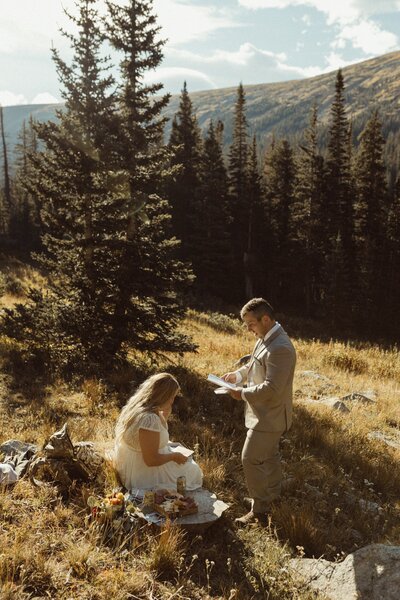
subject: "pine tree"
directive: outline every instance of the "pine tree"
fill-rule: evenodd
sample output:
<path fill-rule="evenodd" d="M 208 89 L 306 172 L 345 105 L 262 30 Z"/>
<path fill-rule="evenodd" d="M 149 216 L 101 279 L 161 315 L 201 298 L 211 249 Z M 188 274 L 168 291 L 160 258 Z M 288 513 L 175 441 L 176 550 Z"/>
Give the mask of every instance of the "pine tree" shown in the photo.
<path fill-rule="evenodd" d="M 113 313 L 115 347 L 120 348 L 123 343 L 132 343 L 138 348 L 155 351 L 164 350 L 183 351 L 194 347 L 185 337 L 176 332 L 177 322 L 185 312 L 179 298 L 193 278 L 187 265 L 177 260 L 178 241 L 170 235 L 170 206 L 159 194 L 166 188 L 166 180 L 171 175 L 166 166 L 170 159 L 170 154 L 167 148 L 161 144 L 166 119 L 159 115 L 168 102 L 170 95 L 159 95 L 163 84 L 146 85 L 144 80 L 147 72 L 156 68 L 161 63 L 164 41 L 158 40 L 159 28 L 152 10 L 152 0 L 130 0 L 124 7 L 108 1 L 109 19 L 107 25 L 107 37 L 114 48 L 122 54 L 120 65 L 122 81 L 122 88 L 119 98 L 118 144 L 116 148 L 116 165 L 126 177 L 127 193 L 124 203 L 125 229 L 122 233 L 119 263 L 115 274 L 118 296 Z M 140 210 L 145 209 L 147 219 L 140 219 Z"/>
<path fill-rule="evenodd" d="M 388 213 L 387 223 L 385 229 L 386 245 L 386 250 L 385 254 L 386 264 L 384 271 L 384 281 L 380 291 L 383 300 L 382 315 L 382 319 L 383 331 L 395 339 L 400 335 L 400 328 L 398 316 L 398 308 L 400 304 L 400 176 L 397 180 Z"/>
<path fill-rule="evenodd" d="M 199 200 L 198 193 L 200 184 L 201 140 L 200 131 L 196 117 L 193 112 L 193 107 L 185 81 L 181 94 L 179 108 L 173 120 L 169 144 L 172 154 L 171 165 L 176 167 L 176 173 L 167 190 L 172 209 L 172 219 L 174 233 L 181 242 L 181 257 L 192 262 L 196 260 L 196 253 L 191 243 L 192 238 L 196 235 L 197 219 L 193 217 Z"/>
<path fill-rule="evenodd" d="M 1 145 L 3 157 L 3 182 L 2 198 L 3 200 L 0 213 L 0 217 L 1 229 L 3 233 L 8 233 L 8 229 L 10 214 L 12 210 L 11 180 L 9 171 L 8 156 L 8 150 L 6 140 L 6 135 L 4 125 L 3 107 L 0 104 L 0 127 Z"/>
<path fill-rule="evenodd" d="M 232 224 L 232 242 L 237 280 L 239 282 L 238 289 L 238 300 L 242 300 L 245 291 L 244 272 L 244 260 L 248 245 L 248 220 L 249 216 L 248 195 L 248 179 L 247 175 L 248 163 L 248 126 L 246 116 L 246 102 L 244 89 L 241 82 L 238 89 L 234 112 L 234 124 L 232 142 L 229 151 L 229 186 L 231 202 Z"/>
<path fill-rule="evenodd" d="M 36 201 L 36 197 L 32 195 L 29 189 L 30 182 L 32 175 L 32 160 L 38 151 L 37 133 L 34 129 L 34 121 L 31 114 L 28 124 L 24 121 L 18 136 L 18 141 L 14 148 L 15 159 L 14 163 L 15 167 L 14 186 L 14 197 L 13 212 L 10 222 L 10 236 L 18 243 L 18 247 L 22 248 L 29 252 L 33 250 L 39 250 L 40 246 L 40 236 L 42 232 L 40 212 Z"/>
<path fill-rule="evenodd" d="M 305 304 L 305 312 L 310 316 L 315 316 L 316 312 L 321 312 L 321 307 L 323 300 L 325 283 L 323 279 L 324 265 L 324 260 L 327 250 L 326 246 L 327 232 L 324 219 L 326 196 L 324 162 L 318 148 L 318 121 L 317 108 L 315 104 L 311 112 L 309 128 L 305 131 L 304 142 L 300 147 L 297 162 L 295 188 L 291 219 L 291 237 L 294 243 L 293 264 L 296 274 L 293 284 L 297 298 Z"/>
<path fill-rule="evenodd" d="M 196 276 L 195 288 L 197 297 L 207 295 L 225 300 L 230 300 L 233 269 L 231 247 L 229 233 L 230 218 L 227 185 L 227 175 L 224 163 L 221 142 L 216 135 L 220 128 L 219 124 L 215 127 L 211 120 L 204 142 L 201 159 L 200 178 L 200 184 L 198 190 L 198 201 L 195 206 L 194 215 L 197 226 L 194 232 L 192 244 L 194 257 L 193 262 L 194 272 Z"/>
<path fill-rule="evenodd" d="M 357 256 L 357 267 L 360 301 L 357 313 L 360 321 L 364 326 L 369 326 L 373 323 L 369 316 L 375 312 L 380 313 L 382 298 L 383 273 L 385 266 L 385 242 L 384 231 L 388 205 L 387 196 L 386 171 L 383 157 L 384 151 L 384 139 L 382 133 L 382 126 L 378 116 L 378 111 L 374 112 L 363 130 L 355 165 L 356 194 L 355 211 L 356 244 Z"/>
<path fill-rule="evenodd" d="M 143 74 L 160 60 L 160 46 L 154 42 L 153 17 L 149 16 L 148 2 L 134 3 L 125 9 L 118 8 L 114 23 L 109 27 L 110 37 L 117 49 L 126 50 L 122 63 L 123 85 L 120 98 L 112 94 L 113 78 L 107 73 L 108 61 L 101 58 L 103 37 L 93 0 L 79 0 L 79 17 L 73 18 L 78 30 L 77 36 L 68 35 L 74 54 L 71 66 L 67 65 L 54 49 L 53 54 L 60 80 L 64 87 L 65 111 L 58 113 L 59 121 L 38 126 L 39 137 L 47 147 L 34 159 L 35 177 L 32 185 L 40 199 L 41 213 L 46 229 L 43 241 L 47 253 L 40 258 L 52 277 L 49 294 L 31 293 L 30 304 L 6 316 L 2 329 L 17 338 L 30 340 L 30 351 L 44 366 L 60 368 L 70 372 L 111 366 L 127 352 L 128 346 L 151 351 L 185 349 L 190 345 L 174 330 L 182 312 L 176 296 L 188 276 L 186 269 L 172 257 L 177 242 L 166 237 L 169 218 L 166 204 L 157 194 L 161 163 L 165 158 L 158 144 L 163 123 L 156 118 L 166 101 L 151 99 L 158 86 L 146 87 L 140 82 Z M 139 214 L 145 205 L 147 216 Z"/>
<path fill-rule="evenodd" d="M 355 283 L 354 278 L 354 238 L 353 231 L 354 221 L 351 182 L 351 169 L 349 151 L 349 124 L 346 114 L 344 91 L 345 87 L 341 70 L 339 69 L 336 80 L 334 100 L 331 109 L 331 121 L 329 132 L 327 166 L 328 200 L 326 219 L 328 226 L 328 235 L 330 246 L 327 268 L 331 281 L 331 285 L 327 295 L 327 306 L 332 324 L 343 323 L 348 323 L 352 313 Z"/>
<path fill-rule="evenodd" d="M 295 167 L 292 148 L 287 140 L 281 140 L 272 144 L 267 156 L 264 171 L 264 181 L 266 201 L 270 211 L 271 227 L 274 239 L 273 252 L 269 257 L 268 267 L 274 280 L 276 302 L 281 306 L 286 305 L 290 302 L 291 290 L 290 284 L 293 267 L 291 259 L 292 247 L 290 233 L 291 228 L 290 222 L 294 197 Z"/>
<path fill-rule="evenodd" d="M 248 217 L 248 223 L 247 246 L 244 258 L 245 276 L 245 283 L 246 297 L 250 298 L 263 293 L 264 274 L 263 270 L 266 245 L 265 240 L 268 234 L 268 226 L 264 216 L 264 211 L 262 193 L 262 183 L 258 160 L 258 149 L 255 135 L 254 135 L 249 153 L 247 169 Z"/>

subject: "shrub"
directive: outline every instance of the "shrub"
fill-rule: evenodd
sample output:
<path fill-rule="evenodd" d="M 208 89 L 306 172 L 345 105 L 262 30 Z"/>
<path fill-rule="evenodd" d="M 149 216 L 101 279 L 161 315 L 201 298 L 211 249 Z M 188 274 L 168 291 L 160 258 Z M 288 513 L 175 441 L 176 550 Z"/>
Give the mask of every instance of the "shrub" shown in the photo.
<path fill-rule="evenodd" d="M 202 324 L 208 325 L 215 330 L 223 333 L 232 334 L 237 334 L 240 329 L 240 322 L 234 317 L 215 312 L 200 313 L 196 313 L 193 311 L 188 311 L 188 316 L 193 319 Z"/>
<path fill-rule="evenodd" d="M 346 348 L 335 348 L 328 355 L 323 357 L 323 364 L 335 367 L 342 370 L 357 374 L 365 373 L 368 369 L 368 363 L 363 359 L 359 357 L 357 351 Z"/>

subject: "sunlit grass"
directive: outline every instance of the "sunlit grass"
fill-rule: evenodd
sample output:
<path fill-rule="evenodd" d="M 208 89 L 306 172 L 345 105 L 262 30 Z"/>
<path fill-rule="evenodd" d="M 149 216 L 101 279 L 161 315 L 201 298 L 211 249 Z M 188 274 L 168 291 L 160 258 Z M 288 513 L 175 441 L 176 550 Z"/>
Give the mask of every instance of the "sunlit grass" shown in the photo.
<path fill-rule="evenodd" d="M 12 381 L 6 373 L 0 377 L 0 443 L 12 437 L 42 446 L 50 434 L 67 422 L 73 441 L 92 440 L 105 455 L 112 449 L 115 424 L 120 408 L 136 385 L 152 372 L 166 369 L 179 379 L 183 397 L 176 402 L 170 424 L 171 437 L 195 449 L 195 456 L 203 470 L 205 485 L 231 506 L 221 521 L 205 532 L 184 534 L 174 526 L 134 531 L 129 539 L 119 532 L 111 544 L 108 533 L 85 525 L 87 496 L 101 495 L 120 485 L 110 461 L 104 464 L 103 483 L 77 484 L 68 501 L 62 499 L 54 486 L 38 488 L 24 478 L 11 489 L 0 489 L 0 583 L 2 599 L 38 597 L 117 598 L 213 598 L 249 600 L 259 595 L 275 600 L 307 600 L 315 597 L 287 569 L 288 558 L 300 554 L 337 560 L 370 542 L 400 544 L 400 468 L 400 452 L 368 436 L 373 430 L 399 437 L 400 423 L 400 360 L 397 348 L 383 349 L 377 345 L 293 338 L 299 356 L 294 384 L 295 400 L 293 427 L 282 443 L 284 478 L 292 478 L 279 503 L 272 507 L 269 526 L 236 531 L 232 519 L 247 510 L 242 501 L 246 491 L 239 457 L 244 438 L 243 404 L 215 394 L 206 379 L 208 373 L 221 374 L 234 368 L 236 359 L 250 352 L 255 339 L 242 328 L 237 318 L 190 311 L 181 328 L 197 343 L 198 351 L 184 356 L 170 355 L 157 361 L 131 350 L 131 367 L 114 372 L 108 380 L 90 378 L 73 387 L 62 381 L 46 385 L 27 374 L 22 381 Z M 351 412 L 343 415 L 314 401 L 326 397 L 340 397 L 356 392 L 371 396 L 371 403 L 348 403 Z M 7 340 L 0 340 L 0 354 L 7 351 Z M 40 281 L 28 270 L 24 280 Z M 365 503 L 380 510 L 365 510 Z"/>

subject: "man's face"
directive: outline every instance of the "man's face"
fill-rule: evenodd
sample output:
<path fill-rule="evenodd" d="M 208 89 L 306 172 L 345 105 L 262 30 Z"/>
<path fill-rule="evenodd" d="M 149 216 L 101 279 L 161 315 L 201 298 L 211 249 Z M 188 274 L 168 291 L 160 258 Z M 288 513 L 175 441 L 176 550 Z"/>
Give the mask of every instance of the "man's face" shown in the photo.
<path fill-rule="evenodd" d="M 252 332 L 257 338 L 263 339 L 267 332 L 271 329 L 273 323 L 268 315 L 264 315 L 258 319 L 253 312 L 249 312 L 243 316 L 243 320 L 244 324 L 247 328 L 247 330 Z"/>

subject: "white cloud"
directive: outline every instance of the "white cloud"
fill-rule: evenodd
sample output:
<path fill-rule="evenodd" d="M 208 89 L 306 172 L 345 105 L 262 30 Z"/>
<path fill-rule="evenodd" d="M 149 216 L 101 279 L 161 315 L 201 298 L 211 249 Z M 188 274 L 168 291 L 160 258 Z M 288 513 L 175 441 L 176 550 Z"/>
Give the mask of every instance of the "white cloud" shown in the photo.
<path fill-rule="evenodd" d="M 290 6 L 308 6 L 326 14 L 330 23 L 336 22 L 345 23 L 351 22 L 359 18 L 365 18 L 377 14 L 383 14 L 397 11 L 400 7 L 400 0 L 300 0 L 238 0 L 239 4 L 246 8 L 255 10 L 265 8 L 286 8 Z"/>
<path fill-rule="evenodd" d="M 154 7 L 158 17 L 158 22 L 163 28 L 161 33 L 163 38 L 168 38 L 169 42 L 168 45 L 182 44 L 190 41 L 207 37 L 215 31 L 224 28 L 229 28 L 238 26 L 230 14 L 226 9 L 220 9 L 209 6 L 205 6 L 193 5 L 186 1 L 182 0 L 155 0 Z"/>
<path fill-rule="evenodd" d="M 287 56 L 283 53 L 275 53 L 258 48 L 251 43 L 247 42 L 240 46 L 238 50 L 230 52 L 221 50 L 217 50 L 208 56 L 201 55 L 189 51 L 173 49 L 168 55 L 192 64 L 207 65 L 209 70 L 215 69 L 216 72 L 235 75 L 237 80 L 249 85 L 261 81 L 281 81 L 291 78 L 301 78 L 314 76 L 324 71 L 318 67 L 312 66 L 303 68 L 287 64 Z"/>
<path fill-rule="evenodd" d="M 206 56 L 183 50 L 172 50 L 170 55 L 185 59 L 207 64 L 218 63 L 229 63 L 233 65 L 242 66 L 247 66 L 255 56 L 265 57 L 267 60 L 271 59 L 275 61 L 282 61 L 286 60 L 286 56 L 283 52 L 278 54 L 268 51 L 259 49 L 249 42 L 246 42 L 239 47 L 238 51 L 233 51 L 231 52 L 217 49 L 213 54 Z"/>
<path fill-rule="evenodd" d="M 327 72 L 339 69 L 349 65 L 358 62 L 358 59 L 354 61 L 347 61 L 341 56 L 334 52 L 332 52 L 327 56 L 325 58 L 326 65 L 322 72 Z"/>
<path fill-rule="evenodd" d="M 354 24 L 348 25 L 342 28 L 336 39 L 335 43 L 336 47 L 343 48 L 347 40 L 356 48 L 363 50 L 367 54 L 383 54 L 395 49 L 398 47 L 398 39 L 396 35 L 390 32 L 383 30 L 371 21 L 362 20 Z"/>
<path fill-rule="evenodd" d="M 59 103 L 60 101 L 48 92 L 38 93 L 29 103 L 26 97 L 22 94 L 11 92 L 7 90 L 2 90 L 0 93 L 0 106 L 12 106 L 30 104 L 50 104 Z"/>
<path fill-rule="evenodd" d="M 351 43 L 353 48 L 360 49 L 370 55 L 383 54 L 399 47 L 399 39 L 394 33 L 384 30 L 376 23 L 369 18 L 377 14 L 383 14 L 397 11 L 400 7 L 400 0 L 348 0 L 344 1 L 336 0 L 237 0 L 243 7 L 254 10 L 264 8 L 286 8 L 290 6 L 308 6 L 326 14 L 328 25 L 336 25 L 339 27 L 331 48 L 344 48 L 347 42 Z"/>
<path fill-rule="evenodd" d="M 217 86 L 213 80 L 205 73 L 195 69 L 180 67 L 162 67 L 146 75 L 144 83 L 149 84 L 162 82 L 165 86 L 166 90 L 175 93 L 179 92 L 182 89 L 184 81 L 187 81 L 188 87 L 191 91 L 202 90 L 211 88 L 216 90 Z"/>
<path fill-rule="evenodd" d="M 10 106 L 28 104 L 27 100 L 23 94 L 16 94 L 7 90 L 2 90 L 0 93 L 0 106 Z"/>
<path fill-rule="evenodd" d="M 31 101 L 31 104 L 53 104 L 58 103 L 61 101 L 60 100 L 56 98 L 51 94 L 47 92 L 37 94 Z"/>

